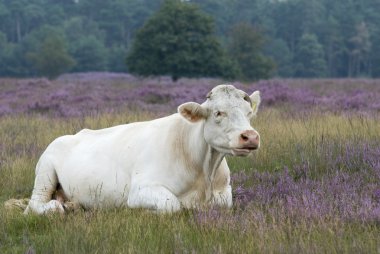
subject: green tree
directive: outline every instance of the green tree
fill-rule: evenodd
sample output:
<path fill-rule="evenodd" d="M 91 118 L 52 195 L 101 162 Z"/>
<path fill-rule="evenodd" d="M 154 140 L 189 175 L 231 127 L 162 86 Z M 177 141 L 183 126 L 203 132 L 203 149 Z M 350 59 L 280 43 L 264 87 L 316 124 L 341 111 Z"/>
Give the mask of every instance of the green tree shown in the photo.
<path fill-rule="evenodd" d="M 369 63 L 368 69 L 372 77 L 380 78 L 380 26 L 377 24 L 380 24 L 380 12 L 378 11 L 380 8 L 380 1 L 372 0 L 365 0 L 361 5 L 365 5 L 365 9 L 364 14 L 365 18 L 365 22 L 368 28 L 368 31 L 370 35 L 371 46 L 370 50 Z"/>
<path fill-rule="evenodd" d="M 8 26 L 11 32 L 8 36 L 8 39 L 13 42 L 21 42 L 22 38 L 34 29 L 38 28 L 43 23 L 45 19 L 45 15 L 52 16 L 57 15 L 48 15 L 48 11 L 44 8 L 46 4 L 41 0 L 37 1 L 37 0 L 32 1 L 24 0 L 14 0 L 10 1 L 3 1 L 9 11 L 9 19 L 6 25 Z"/>
<path fill-rule="evenodd" d="M 274 75 L 287 76 L 294 75 L 296 66 L 301 60 L 295 57 L 300 51 L 300 42 L 303 34 L 314 34 L 323 48 L 327 69 L 324 75 L 332 77 L 365 76 L 380 77 L 380 16 L 380 0 L 374 0 L 238 0 L 199 0 L 183 1 L 177 0 L 176 5 L 196 6 L 212 17 L 215 24 L 215 31 L 218 37 L 217 47 L 219 51 L 217 63 L 203 57 L 204 62 L 210 62 L 208 69 L 214 70 L 213 74 L 203 74 L 216 76 L 215 69 L 219 75 L 227 76 L 237 72 L 237 60 L 228 60 L 219 44 L 227 47 L 231 39 L 229 32 L 234 25 L 244 22 L 260 28 L 260 33 L 266 38 L 264 55 L 271 57 L 276 63 L 277 71 Z M 27 0 L 0 0 L 0 31 L 5 35 L 6 43 L 2 42 L 1 75 L 14 76 L 32 76 L 37 74 L 36 69 L 26 58 L 27 53 L 36 51 L 49 33 L 56 31 L 60 33 L 64 31 L 70 55 L 74 52 L 79 55 L 78 47 L 86 43 L 86 49 L 91 48 L 96 52 L 96 48 L 106 48 L 105 53 L 100 58 L 106 57 L 106 69 L 113 71 L 125 71 L 127 67 L 120 64 L 122 61 L 125 66 L 125 51 L 131 52 L 133 42 L 136 38 L 136 33 L 153 13 L 157 11 L 165 0 L 74 0 L 67 1 Z M 160 25 L 169 31 L 154 30 L 168 43 L 162 49 L 165 58 L 177 45 L 182 45 L 173 37 L 166 36 L 177 31 L 172 28 L 182 26 L 186 32 L 186 22 L 178 21 L 187 19 L 182 11 L 173 12 L 167 17 L 162 16 L 167 26 Z M 186 54 L 174 58 L 172 65 L 182 66 L 183 61 L 178 61 L 181 57 L 191 61 L 192 57 L 199 59 L 196 52 L 190 57 Z M 207 20 L 201 26 L 197 19 L 190 21 L 206 30 L 210 28 Z M 90 42 L 89 36 L 94 36 L 98 42 Z M 103 69 L 105 60 L 98 61 Z M 192 43 L 188 50 L 194 49 L 196 44 Z M 149 33 L 144 40 L 151 40 Z M 47 23 L 53 29 L 46 29 Z M 165 69 L 165 73 L 172 74 Z M 198 37 L 204 38 L 203 34 Z"/>
<path fill-rule="evenodd" d="M 121 42 L 128 44 L 137 28 L 141 27 L 147 17 L 151 15 L 154 10 L 157 10 L 161 0 L 111 0 L 107 1 L 101 0 L 80 0 L 77 6 L 80 13 L 84 16 L 95 21 L 102 30 L 106 31 L 105 35 L 105 45 L 109 46 L 117 44 L 120 45 Z"/>
<path fill-rule="evenodd" d="M 10 47 L 5 34 L 0 31 L 0 75 L 6 75 L 7 73 L 8 64 L 7 63 L 8 57 L 10 53 Z"/>
<path fill-rule="evenodd" d="M 342 33 L 341 26 L 336 18 L 332 16 L 328 16 L 324 21 L 324 23 L 321 29 L 321 42 L 324 46 L 325 51 L 326 61 L 328 72 L 328 76 L 332 77 L 336 77 L 341 76 L 345 71 L 345 64 L 342 57 L 347 50 Z"/>
<path fill-rule="evenodd" d="M 107 63 L 108 53 L 104 44 L 105 38 L 105 33 L 100 29 L 95 21 L 82 17 L 74 17 L 64 22 L 64 27 L 66 38 L 70 41 L 69 50 L 70 53 L 75 60 L 77 65 L 71 70 L 75 72 L 92 71 L 101 71 L 107 69 Z M 123 61 L 123 57 L 119 56 L 121 61 Z"/>
<path fill-rule="evenodd" d="M 68 41 L 70 41 L 70 46 L 75 48 L 75 45 L 82 37 L 87 36 L 94 36 L 99 40 L 104 41 L 105 37 L 105 31 L 100 29 L 98 26 L 98 23 L 92 20 L 85 17 L 81 17 L 75 16 L 65 21 L 63 24 L 65 35 Z"/>
<path fill-rule="evenodd" d="M 304 20 L 304 5 L 302 0 L 290 0 L 288 1 L 274 1 L 273 6 L 273 18 L 277 29 L 276 36 L 284 40 L 287 44 L 292 54 L 295 54 L 297 41 L 302 35 L 304 29 L 302 24 Z"/>
<path fill-rule="evenodd" d="M 29 52 L 27 55 L 27 59 L 32 63 L 40 75 L 46 75 L 49 79 L 54 78 L 63 73 L 69 70 L 75 63 L 75 62 L 67 52 L 66 44 L 64 38 L 57 34 L 53 34 L 46 37 L 41 43 L 40 47 L 34 52 Z"/>
<path fill-rule="evenodd" d="M 107 62 L 107 51 L 102 41 L 97 39 L 95 36 L 87 36 L 79 39 L 74 46 L 74 49 L 71 50 L 72 55 L 76 62 L 76 66 L 74 67 L 73 71 L 79 72 L 90 71 L 101 71 L 106 70 Z"/>
<path fill-rule="evenodd" d="M 33 76 L 37 74 L 36 72 L 35 63 L 28 58 L 29 54 L 40 50 L 42 42 L 48 37 L 52 35 L 60 36 L 64 39 L 63 34 L 58 27 L 48 26 L 43 26 L 38 29 L 33 30 L 33 31 L 25 36 L 20 43 L 13 43 L 12 47 L 11 47 L 9 60 L 7 61 L 8 67 L 8 71 L 9 75 L 16 76 Z"/>
<path fill-rule="evenodd" d="M 365 22 L 361 22 L 361 23 L 357 25 L 355 30 L 356 34 L 349 40 L 352 46 L 351 48 L 349 62 L 349 76 L 357 76 L 363 74 L 369 74 L 370 59 L 370 55 L 372 44 L 371 45 L 370 35 L 369 31 Z"/>
<path fill-rule="evenodd" d="M 240 69 L 240 78 L 244 80 L 255 80 L 269 78 L 274 70 L 274 65 L 273 61 L 262 53 L 263 49 L 264 40 L 263 36 L 259 31 L 249 24 L 245 23 L 241 23 L 234 26 L 231 31 L 230 35 L 231 41 L 229 45 L 229 52 L 232 58 L 237 62 Z"/>
<path fill-rule="evenodd" d="M 219 76 L 229 78 L 235 75 L 236 69 L 226 55 L 221 45 L 213 33 L 214 28 L 212 19 L 208 16 L 204 14 L 193 4 L 174 0 L 167 0 L 163 4 L 159 11 L 151 17 L 137 34 L 126 60 L 129 71 L 136 74 L 145 76 L 150 75 L 170 75 L 175 80 L 180 77 Z"/>
<path fill-rule="evenodd" d="M 113 71 L 116 72 L 127 72 L 127 67 L 125 63 L 125 58 L 122 56 L 125 56 L 127 54 L 127 50 L 125 47 L 121 46 L 112 46 L 108 51 L 108 69 Z"/>
<path fill-rule="evenodd" d="M 294 73 L 293 62 L 293 55 L 290 51 L 285 41 L 281 39 L 273 39 L 268 45 L 266 49 L 267 55 L 272 58 L 276 65 L 275 75 L 277 76 L 284 77 L 292 77 Z"/>
<path fill-rule="evenodd" d="M 322 45 L 318 42 L 317 37 L 313 34 L 304 34 L 299 41 L 295 57 L 295 75 L 298 77 L 322 77 L 326 76 L 326 62 L 324 58 L 324 53 Z"/>

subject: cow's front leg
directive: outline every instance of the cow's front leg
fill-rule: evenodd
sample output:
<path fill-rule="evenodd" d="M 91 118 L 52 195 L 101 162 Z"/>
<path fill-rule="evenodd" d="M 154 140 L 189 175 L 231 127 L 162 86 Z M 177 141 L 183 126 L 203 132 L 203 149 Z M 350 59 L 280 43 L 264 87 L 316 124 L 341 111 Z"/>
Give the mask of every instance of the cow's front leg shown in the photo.
<path fill-rule="evenodd" d="M 214 190 L 213 192 L 213 196 L 211 200 L 211 205 L 215 205 L 224 207 L 228 207 L 228 208 L 232 206 L 232 190 L 231 185 L 227 185 L 226 187 L 221 190 Z"/>
<path fill-rule="evenodd" d="M 152 210 L 158 212 L 175 212 L 181 210 L 181 205 L 179 201 L 175 195 L 166 188 L 162 186 L 135 186 L 137 187 L 132 187 L 129 193 L 128 200 L 128 207 L 133 208 L 144 208 Z"/>

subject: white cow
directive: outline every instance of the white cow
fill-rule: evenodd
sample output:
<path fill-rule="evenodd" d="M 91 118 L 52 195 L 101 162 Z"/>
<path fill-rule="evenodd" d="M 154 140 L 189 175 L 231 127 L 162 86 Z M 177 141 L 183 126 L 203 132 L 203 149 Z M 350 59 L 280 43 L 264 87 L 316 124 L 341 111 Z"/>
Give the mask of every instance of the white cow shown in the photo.
<path fill-rule="evenodd" d="M 63 199 L 51 199 L 59 185 L 66 199 L 85 208 L 96 208 L 119 207 L 144 208 L 159 212 L 176 212 L 182 207 L 189 208 L 212 204 L 231 207 L 232 199 L 230 180 L 230 171 L 225 158 L 225 155 L 246 156 L 259 147 L 259 133 L 250 126 L 250 121 L 257 111 L 260 101 L 260 94 L 257 90 L 250 96 L 231 85 L 218 85 L 207 96 L 207 100 L 201 105 L 191 101 L 180 105 L 176 114 L 150 121 L 127 124 L 99 130 L 85 129 L 76 134 L 59 137 L 50 144 L 40 158 L 36 167 L 36 176 L 32 196 L 24 213 L 33 212 L 39 214 L 51 212 L 64 212 Z"/>

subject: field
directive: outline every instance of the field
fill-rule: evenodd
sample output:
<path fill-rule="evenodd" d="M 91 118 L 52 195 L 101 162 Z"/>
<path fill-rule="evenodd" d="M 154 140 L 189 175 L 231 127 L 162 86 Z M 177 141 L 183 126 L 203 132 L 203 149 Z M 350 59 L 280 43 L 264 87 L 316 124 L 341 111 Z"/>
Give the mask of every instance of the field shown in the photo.
<path fill-rule="evenodd" d="M 215 207 L 202 210 L 188 210 L 172 215 L 155 215 L 142 210 L 119 209 L 106 211 L 80 211 L 66 215 L 26 216 L 19 212 L 5 210 L 3 202 L 9 199 L 30 197 L 34 180 L 34 167 L 39 157 L 46 147 L 56 136 L 75 133 L 83 128 L 101 128 L 131 122 L 151 119 L 175 112 L 178 105 L 187 101 L 202 102 L 209 89 L 223 81 L 212 79 L 180 79 L 176 84 L 165 77 L 157 79 L 141 79 L 128 75 L 105 73 L 64 75 L 53 81 L 42 79 L 0 79 L 0 253 L 226 253 L 380 253 L 380 80 L 360 79 L 330 80 L 270 80 L 249 84 L 233 83 L 247 92 L 259 89 L 262 93 L 263 103 L 252 125 L 261 133 L 261 149 L 249 158 L 228 158 L 232 174 L 234 205 L 230 210 Z"/>

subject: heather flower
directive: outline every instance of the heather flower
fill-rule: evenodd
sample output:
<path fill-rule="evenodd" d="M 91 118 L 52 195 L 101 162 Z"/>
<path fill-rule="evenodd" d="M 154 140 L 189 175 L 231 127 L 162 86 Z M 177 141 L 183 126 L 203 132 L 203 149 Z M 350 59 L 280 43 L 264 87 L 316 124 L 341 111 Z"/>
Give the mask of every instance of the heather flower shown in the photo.
<path fill-rule="evenodd" d="M 225 82 L 220 80 L 208 78 L 192 79 L 183 78 L 174 83 L 169 77 L 147 78 L 138 78 L 129 74 L 92 72 L 88 73 L 66 74 L 53 81 L 45 79 L 0 79 L 0 84 L 6 84 L 7 89 L 0 89 L 0 114 L 5 115 L 33 112 L 37 111 L 41 113 L 67 117 L 72 116 L 85 115 L 96 113 L 117 111 L 128 106 L 137 106 L 141 108 L 161 115 L 175 112 L 179 104 L 189 101 L 203 102 L 208 91 L 214 86 Z M 379 100 L 380 96 L 379 81 L 373 80 L 308 80 L 275 79 L 271 80 L 263 80 L 253 84 L 232 83 L 237 87 L 249 93 L 259 89 L 262 93 L 262 107 L 283 107 L 291 114 L 300 114 L 317 109 L 321 111 L 340 112 L 360 112 L 364 114 L 379 112 L 380 108 Z M 47 110 L 38 110 L 36 104 L 41 105 Z"/>
<path fill-rule="evenodd" d="M 282 173 L 272 173 L 270 181 L 262 181 L 261 178 L 268 178 L 267 173 L 253 172 L 247 181 L 251 183 L 250 187 L 237 186 L 233 186 L 233 190 L 234 202 L 239 206 L 250 206 L 268 207 L 272 216 L 278 216 L 278 211 L 281 211 L 281 216 L 288 217 L 295 217 L 307 219 L 336 218 L 340 220 L 349 220 L 368 221 L 379 220 L 380 194 L 380 189 L 374 185 L 365 186 L 365 180 L 366 174 L 350 174 L 346 172 L 337 171 L 332 175 L 325 175 L 320 179 L 302 178 L 296 181 L 290 175 L 286 168 Z"/>

